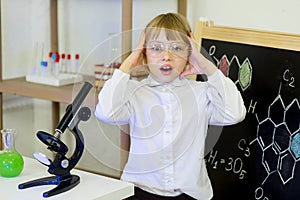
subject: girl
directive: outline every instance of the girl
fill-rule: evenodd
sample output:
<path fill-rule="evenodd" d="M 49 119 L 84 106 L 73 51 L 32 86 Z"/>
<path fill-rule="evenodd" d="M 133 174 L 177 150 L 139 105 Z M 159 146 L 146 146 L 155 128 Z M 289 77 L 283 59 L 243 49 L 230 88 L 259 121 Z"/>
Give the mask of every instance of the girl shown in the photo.
<path fill-rule="evenodd" d="M 238 123 L 244 119 L 246 111 L 242 98 L 234 83 L 223 75 L 217 67 L 200 53 L 192 39 L 191 29 L 185 17 L 171 12 L 155 17 L 146 27 L 142 35 L 138 46 L 124 61 L 119 69 L 115 70 L 111 79 L 107 81 L 99 94 L 95 114 L 98 119 L 111 124 L 130 124 L 130 148 L 128 160 L 121 177 L 122 180 L 134 183 L 135 187 L 135 195 L 129 199 L 139 200 L 154 199 L 211 199 L 213 195 L 212 187 L 206 169 L 204 155 L 205 138 L 209 124 L 216 125 L 230 125 Z M 150 73 L 147 79 L 141 81 L 130 80 L 130 72 L 137 66 L 147 67 Z M 208 77 L 206 82 L 199 82 L 186 76 L 193 74 L 204 74 Z"/>

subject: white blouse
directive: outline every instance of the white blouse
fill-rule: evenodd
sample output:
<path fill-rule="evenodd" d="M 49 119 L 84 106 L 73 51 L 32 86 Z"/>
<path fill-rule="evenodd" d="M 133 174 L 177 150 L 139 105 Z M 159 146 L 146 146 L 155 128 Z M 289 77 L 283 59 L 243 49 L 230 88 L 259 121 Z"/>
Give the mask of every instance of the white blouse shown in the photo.
<path fill-rule="evenodd" d="M 121 178 L 151 193 L 168 196 L 176 196 L 185 193 L 197 199 L 211 199 L 213 195 L 212 189 L 205 165 L 204 154 L 205 138 L 209 124 L 214 125 L 229 125 L 238 123 L 244 119 L 246 112 L 243 100 L 234 83 L 219 70 L 209 77 L 207 82 L 199 82 L 192 79 L 185 78 L 181 80 L 177 79 L 170 83 L 164 84 L 157 82 L 150 76 L 142 81 L 130 80 L 130 75 L 116 69 L 111 79 L 107 81 L 99 94 L 95 114 L 98 119 L 111 124 L 130 124 L 130 153 Z"/>

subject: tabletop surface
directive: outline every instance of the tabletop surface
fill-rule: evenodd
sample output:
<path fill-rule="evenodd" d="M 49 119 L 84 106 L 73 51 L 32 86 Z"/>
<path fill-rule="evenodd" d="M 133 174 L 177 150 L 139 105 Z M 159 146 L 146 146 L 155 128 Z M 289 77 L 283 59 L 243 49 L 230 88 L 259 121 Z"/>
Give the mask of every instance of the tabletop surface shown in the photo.
<path fill-rule="evenodd" d="M 11 200 L 37 200 L 41 199 L 46 200 L 110 200 L 116 200 L 123 199 L 127 197 L 132 196 L 134 192 L 134 188 L 133 184 L 125 182 L 119 180 L 74 169 L 70 173 L 80 177 L 80 183 L 73 188 L 63 193 L 53 196 L 46 198 L 43 197 L 43 193 L 56 187 L 56 185 L 39 186 L 20 190 L 18 187 L 19 184 L 27 182 L 33 180 L 50 176 L 52 175 L 47 172 L 48 167 L 40 163 L 36 160 L 31 158 L 24 157 L 24 168 L 21 174 L 17 177 L 12 178 L 8 178 L 0 177 L 0 199 Z"/>

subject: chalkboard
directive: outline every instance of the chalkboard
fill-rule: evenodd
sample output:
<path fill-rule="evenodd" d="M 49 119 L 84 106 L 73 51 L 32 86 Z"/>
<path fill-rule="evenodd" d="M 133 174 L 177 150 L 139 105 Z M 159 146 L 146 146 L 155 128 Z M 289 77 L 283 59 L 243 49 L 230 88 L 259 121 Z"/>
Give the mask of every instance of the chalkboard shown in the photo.
<path fill-rule="evenodd" d="M 213 200 L 234 199 L 253 200 L 293 200 L 300 199 L 300 84 L 300 36 L 292 35 L 292 43 L 290 35 L 259 31 L 253 31 L 249 34 L 257 39 L 251 43 L 247 34 L 252 30 L 242 30 L 245 35 L 241 34 L 241 30 L 220 28 L 217 33 L 204 24 L 205 28 L 198 29 L 197 37 L 216 65 L 225 75 L 233 80 L 241 93 L 247 109 L 247 115 L 244 121 L 235 125 L 222 128 L 222 132 L 217 142 L 205 157 L 208 171 L 212 184 L 214 192 Z M 259 41 L 264 41 L 269 33 L 274 42 L 269 45 L 263 42 L 260 46 Z M 290 45 L 284 44 L 282 48 L 280 42 L 284 41 L 290 40 Z M 215 132 L 216 127 L 210 127 L 208 134 Z M 243 37 L 250 41 L 241 40 L 237 39 Z M 277 36 L 283 41 L 275 41 Z"/>

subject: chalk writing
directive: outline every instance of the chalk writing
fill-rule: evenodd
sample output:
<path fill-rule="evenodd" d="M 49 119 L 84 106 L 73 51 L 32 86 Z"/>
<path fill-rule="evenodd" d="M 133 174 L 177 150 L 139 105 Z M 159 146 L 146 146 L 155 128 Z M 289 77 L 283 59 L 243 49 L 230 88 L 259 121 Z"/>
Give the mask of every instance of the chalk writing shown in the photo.
<path fill-rule="evenodd" d="M 213 169 L 223 168 L 225 171 L 229 172 L 233 172 L 234 174 L 238 174 L 238 178 L 240 179 L 244 179 L 247 172 L 247 171 L 243 169 L 243 165 L 244 165 L 243 161 L 241 157 L 236 157 L 236 158 L 229 156 L 231 157 L 223 158 L 218 158 L 218 151 L 216 150 L 212 150 L 208 156 L 208 159 L 205 161 L 213 167 Z M 250 149 L 245 139 L 241 139 L 238 143 L 237 147 L 241 152 L 242 150 L 243 154 L 246 158 L 250 156 Z"/>
<path fill-rule="evenodd" d="M 255 199 L 258 200 L 269 200 L 269 198 L 268 197 L 264 195 L 264 191 L 263 188 L 259 187 L 255 190 Z"/>
<path fill-rule="evenodd" d="M 281 83 L 280 86 L 278 96 L 276 96 L 274 100 L 270 105 L 268 109 L 268 114 L 266 118 L 260 121 L 257 116 L 258 123 L 257 130 L 257 135 L 256 140 L 262 151 L 262 158 L 261 162 L 267 174 L 262 184 L 262 186 L 270 176 L 274 174 L 278 174 L 283 184 L 285 184 L 291 180 L 294 176 L 295 168 L 296 164 L 300 159 L 300 129 L 299 125 L 300 115 L 300 108 L 298 99 L 293 99 L 293 101 L 286 105 L 283 101 L 280 93 L 281 87 Z M 287 69 L 283 74 L 284 80 L 295 80 L 293 79 L 286 79 L 288 71 Z M 288 119 L 292 119 L 297 118 L 292 123 L 285 121 Z M 253 142 L 249 143 L 252 144 Z"/>
<path fill-rule="evenodd" d="M 249 144 L 248 146 L 245 139 L 241 139 L 238 144 L 238 148 L 242 151 L 244 152 L 244 156 L 247 157 L 251 156 L 250 155 L 250 149 Z"/>
<path fill-rule="evenodd" d="M 291 74 L 289 69 L 286 69 L 283 75 L 283 80 L 289 82 L 289 86 L 291 87 L 295 87 L 294 82 L 295 84 L 295 79 Z"/>
<path fill-rule="evenodd" d="M 217 47 L 213 44 L 209 49 L 209 55 L 215 60 L 217 67 L 221 70 L 224 75 L 230 78 L 234 81 L 236 85 L 240 85 L 241 89 L 244 91 L 251 85 L 252 75 L 252 66 L 250 60 L 247 58 L 241 63 L 238 58 L 238 57 L 234 55 L 230 60 L 228 59 L 227 55 L 223 55 L 220 60 L 215 56 L 214 55 L 216 52 Z"/>
<path fill-rule="evenodd" d="M 254 103 L 252 98 L 250 104 L 248 108 L 248 113 L 252 113 L 252 115 L 255 111 L 256 106 L 257 102 L 256 100 Z"/>

